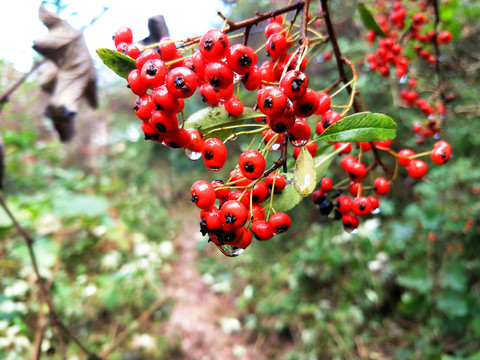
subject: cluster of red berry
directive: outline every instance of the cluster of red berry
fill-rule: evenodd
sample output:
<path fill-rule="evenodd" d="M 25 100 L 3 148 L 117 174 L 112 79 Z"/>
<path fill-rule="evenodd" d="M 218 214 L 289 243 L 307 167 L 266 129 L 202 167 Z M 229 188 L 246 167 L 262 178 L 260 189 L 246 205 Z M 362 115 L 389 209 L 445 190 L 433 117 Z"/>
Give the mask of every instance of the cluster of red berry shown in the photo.
<path fill-rule="evenodd" d="M 411 107 L 415 106 L 420 109 L 426 119 L 423 123 L 417 122 L 413 125 L 413 130 L 417 136 L 417 141 L 422 144 L 425 139 L 439 134 L 441 118 L 445 115 L 444 101 L 436 101 L 431 103 L 417 91 L 417 80 L 410 68 L 410 63 L 405 52 L 411 47 L 418 58 L 424 61 L 431 66 L 437 66 L 438 59 L 435 51 L 439 45 L 447 45 L 451 40 L 452 36 L 449 31 L 441 31 L 437 33 L 436 29 L 432 29 L 427 25 L 433 22 L 435 9 L 425 1 L 415 6 L 419 11 L 412 13 L 410 21 L 411 25 L 405 29 L 408 12 L 400 0 L 396 0 L 392 2 L 378 1 L 376 5 L 379 11 L 378 24 L 386 36 L 378 40 L 375 52 L 368 55 L 367 60 L 371 71 L 377 71 L 383 78 L 389 78 L 393 67 L 396 78 L 407 85 L 399 91 L 400 98 L 406 106 Z M 367 33 L 367 39 L 369 43 L 374 44 L 378 35 L 370 29 Z"/>
<path fill-rule="evenodd" d="M 240 43 L 230 44 L 231 38 L 222 30 L 210 30 L 197 39 L 185 41 L 178 45 L 169 38 L 163 38 L 160 43 L 141 49 L 134 44 L 131 29 L 123 27 L 116 32 L 114 39 L 117 51 L 134 58 L 136 67 L 128 74 L 128 83 L 132 92 L 138 96 L 134 108 L 136 114 L 141 120 L 145 138 L 172 148 L 184 148 L 189 158 L 193 160 L 202 158 L 206 167 L 214 172 L 223 168 L 227 159 L 226 142 L 233 137 L 215 138 L 209 131 L 205 134 L 194 128 L 186 128 L 183 116 L 184 99 L 192 96 L 197 90 L 202 101 L 211 106 L 223 106 L 229 116 L 238 117 L 244 113 L 244 105 L 234 93 L 235 87 L 256 92 L 255 116 L 256 124 L 230 125 L 235 129 L 246 126 L 253 130 L 233 133 L 254 135 L 249 148 L 240 155 L 236 168 L 231 171 L 227 180 L 198 180 L 192 186 L 190 192 L 191 201 L 200 209 L 200 230 L 227 256 L 237 256 L 249 246 L 254 235 L 257 240 L 264 241 L 287 231 L 290 226 L 290 217 L 284 212 L 275 210 L 273 199 L 281 194 L 288 184 L 285 176 L 280 173 L 281 168 L 286 169 L 287 145 L 292 145 L 294 159 L 298 158 L 303 147 L 314 158 L 318 149 L 315 139 L 333 124 L 341 120 L 352 106 L 355 92 L 350 96 L 348 104 L 336 106 L 343 109 L 342 113 L 333 110 L 331 90 L 317 92 L 308 86 L 308 80 L 305 70 L 308 52 L 313 46 L 324 43 L 326 37 L 319 36 L 312 43 L 304 36 L 295 50 L 289 52 L 299 35 L 292 33 L 292 24 L 287 27 L 281 15 L 271 16 L 265 29 L 266 43 L 259 51 Z M 325 177 L 321 180 L 319 189 L 313 192 L 312 198 L 320 213 L 341 221 L 346 231 L 353 232 L 359 226 L 359 217 L 380 212 L 378 196 L 386 195 L 397 172 L 392 176 L 387 173 L 387 178 L 373 175 L 373 182 L 369 186 L 364 180 L 368 173 L 374 174 L 375 167 L 382 164 L 378 151 L 386 152 L 393 156 L 398 164 L 405 166 L 411 178 L 421 178 L 427 170 L 427 164 L 417 158 L 428 154 L 436 164 L 444 164 L 451 156 L 451 147 L 444 141 L 437 142 L 431 152 L 418 154 L 407 148 L 397 153 L 391 149 L 389 141 L 334 143 L 335 153 L 343 154 L 339 163 L 347 177 L 334 185 L 331 178 Z M 409 68 L 394 28 L 400 28 L 402 16 L 397 14 L 389 21 L 393 27 L 389 29 L 387 20 L 381 24 L 389 36 L 381 40 L 371 65 L 385 75 L 392 64 L 398 77 L 403 77 Z M 280 159 L 267 166 L 267 156 L 274 151 L 281 152 Z M 257 54 L 262 48 L 266 49 L 267 60 L 258 66 Z M 366 167 L 366 154 L 371 151 L 374 155 L 374 163 Z M 319 26 L 319 15 L 309 22 Z M 416 27 L 425 21 L 417 19 Z M 176 116 L 182 112 L 182 123 Z M 364 195 L 369 189 L 375 193 Z M 415 87 L 412 79 L 408 85 Z M 410 33 L 418 34 L 418 29 Z"/>

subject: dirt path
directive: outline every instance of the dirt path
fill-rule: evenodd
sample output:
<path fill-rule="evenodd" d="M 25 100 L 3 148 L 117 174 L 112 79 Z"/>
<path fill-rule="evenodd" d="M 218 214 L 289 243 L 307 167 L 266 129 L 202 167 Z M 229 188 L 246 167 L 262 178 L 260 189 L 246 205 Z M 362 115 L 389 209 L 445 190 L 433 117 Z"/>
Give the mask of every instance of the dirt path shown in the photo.
<path fill-rule="evenodd" d="M 166 334 L 180 337 L 185 359 L 202 360 L 246 360 L 251 359 L 260 360 L 264 359 L 261 353 L 260 349 L 256 349 L 255 343 L 248 340 L 253 337 L 243 329 L 238 332 L 226 333 L 221 326 L 221 318 L 234 318 L 239 315 L 235 307 L 235 298 L 229 294 L 217 294 L 211 291 L 208 285 L 203 282 L 201 276 L 196 267 L 200 254 L 195 248 L 198 229 L 189 221 L 197 214 L 192 214 L 192 217 L 182 213 L 184 220 L 178 236 L 175 240 L 175 245 L 178 253 L 178 257 L 173 264 L 171 281 L 166 284 L 167 292 L 171 294 L 175 303 L 165 328 Z M 207 249 L 203 251 L 217 251 Z M 219 252 L 218 256 L 222 256 Z"/>

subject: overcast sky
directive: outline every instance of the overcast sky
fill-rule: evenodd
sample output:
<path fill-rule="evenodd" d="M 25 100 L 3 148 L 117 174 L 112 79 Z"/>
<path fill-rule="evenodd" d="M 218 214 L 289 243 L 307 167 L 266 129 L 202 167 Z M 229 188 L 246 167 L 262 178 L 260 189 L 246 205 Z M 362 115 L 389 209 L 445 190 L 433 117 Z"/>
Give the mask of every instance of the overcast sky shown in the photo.
<path fill-rule="evenodd" d="M 88 23 L 101 12 L 104 7 L 110 8 L 96 23 L 86 30 L 84 34 L 93 58 L 97 60 L 95 49 L 103 47 L 114 48 L 112 37 L 113 33 L 121 26 L 127 26 L 133 29 L 134 40 L 140 40 L 148 36 L 147 22 L 149 17 L 159 14 L 164 14 L 170 35 L 174 39 L 182 39 L 189 36 L 199 35 L 218 24 L 217 10 L 228 13 L 221 0 L 96 0 L 72 0 L 67 9 L 59 15 L 68 21 L 73 26 L 79 29 Z M 13 62 L 17 70 L 24 72 L 29 70 L 36 52 L 31 48 L 34 40 L 43 36 L 47 33 L 47 28 L 38 20 L 38 11 L 41 0 L 20 0 L 12 1 L 0 0 L 0 59 L 7 60 Z"/>

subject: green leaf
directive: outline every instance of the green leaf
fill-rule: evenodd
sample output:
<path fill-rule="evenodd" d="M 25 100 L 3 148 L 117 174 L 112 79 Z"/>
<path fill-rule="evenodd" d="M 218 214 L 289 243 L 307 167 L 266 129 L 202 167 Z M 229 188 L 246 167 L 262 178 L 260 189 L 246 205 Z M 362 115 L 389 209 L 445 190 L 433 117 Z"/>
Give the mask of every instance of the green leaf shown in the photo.
<path fill-rule="evenodd" d="M 128 79 L 128 75 L 130 71 L 136 68 L 135 60 L 123 54 L 116 51 L 105 48 L 101 48 L 96 50 L 98 55 L 105 65 L 115 72 L 118 76 Z"/>
<path fill-rule="evenodd" d="M 245 108 L 243 114 L 237 117 L 229 115 L 222 105 L 219 107 L 209 107 L 198 111 L 190 116 L 185 123 L 185 128 L 194 128 L 198 130 L 203 134 L 205 138 L 215 137 L 221 140 L 223 140 L 235 132 L 235 128 L 224 129 L 224 128 L 236 126 L 240 127 L 245 120 L 254 118 L 258 116 L 263 116 L 263 114 L 250 108 Z"/>
<path fill-rule="evenodd" d="M 294 172 L 292 171 L 282 175 L 286 177 L 287 184 L 282 193 L 274 196 L 273 203 L 274 209 L 278 212 L 284 212 L 289 210 L 296 206 L 303 198 L 296 189 L 294 183 Z M 332 146 L 330 151 L 316 156 L 314 159 L 316 179 L 321 179 L 325 174 L 334 158 L 343 148 L 332 151 Z"/>
<path fill-rule="evenodd" d="M 360 2 L 358 5 L 358 9 L 360 14 L 361 19 L 365 27 L 369 30 L 370 30 L 374 31 L 377 35 L 382 37 L 386 37 L 386 35 L 380 27 L 374 18 L 371 13 L 364 4 Z"/>
<path fill-rule="evenodd" d="M 101 216 L 106 214 L 109 204 L 107 199 L 103 197 L 80 194 L 70 194 L 70 195 L 55 199 L 53 203 L 55 211 L 60 215 L 66 217 L 86 216 L 91 218 Z"/>
<path fill-rule="evenodd" d="M 296 161 L 294 171 L 294 185 L 297 193 L 304 197 L 308 196 L 315 190 L 316 184 L 316 171 L 315 164 L 314 160 L 312 156 L 304 145 L 301 149 Z"/>
<path fill-rule="evenodd" d="M 394 139 L 396 135 L 396 124 L 391 118 L 386 115 L 367 112 L 363 112 L 348 116 L 337 122 L 329 126 L 316 140 L 335 142 L 364 142 L 385 140 Z"/>

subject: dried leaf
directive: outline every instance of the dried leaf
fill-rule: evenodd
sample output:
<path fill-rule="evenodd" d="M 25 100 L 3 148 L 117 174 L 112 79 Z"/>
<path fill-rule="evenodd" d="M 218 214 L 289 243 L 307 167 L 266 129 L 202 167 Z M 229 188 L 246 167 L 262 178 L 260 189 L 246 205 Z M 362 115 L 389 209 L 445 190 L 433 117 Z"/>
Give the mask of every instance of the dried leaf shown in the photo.
<path fill-rule="evenodd" d="M 85 97 L 92 107 L 97 107 L 96 84 L 96 72 L 82 33 L 71 26 L 55 14 L 40 6 L 39 17 L 49 30 L 47 36 L 34 41 L 34 49 L 51 61 L 40 78 L 42 86 L 51 96 L 46 112 L 47 116 L 51 117 L 62 141 L 69 141 L 74 136 L 74 119 L 77 112 L 81 98 Z"/>
<path fill-rule="evenodd" d="M 316 184 L 316 173 L 315 162 L 312 156 L 305 146 L 301 148 L 296 161 L 294 173 L 294 183 L 296 191 L 301 195 L 305 197 L 311 194 L 315 190 Z"/>

